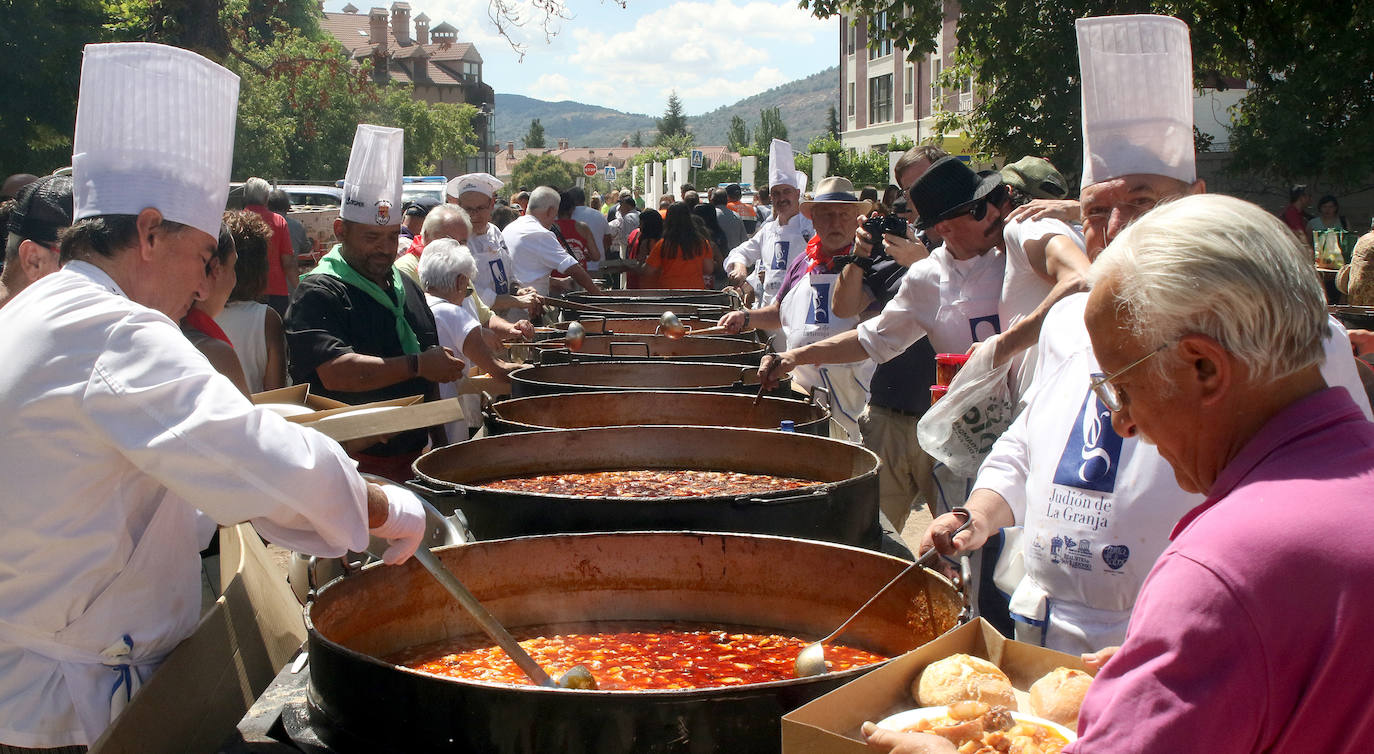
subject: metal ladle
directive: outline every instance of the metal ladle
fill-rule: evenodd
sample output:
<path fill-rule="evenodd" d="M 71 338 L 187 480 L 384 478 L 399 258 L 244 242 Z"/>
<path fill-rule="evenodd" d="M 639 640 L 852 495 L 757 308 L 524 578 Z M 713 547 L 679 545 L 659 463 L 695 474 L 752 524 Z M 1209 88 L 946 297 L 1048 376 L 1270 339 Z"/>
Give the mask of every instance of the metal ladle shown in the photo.
<path fill-rule="evenodd" d="M 543 347 L 558 344 L 565 345 L 570 351 L 580 352 L 585 342 L 586 333 L 585 329 L 579 321 L 574 320 L 570 322 L 564 337 L 533 342 L 503 342 L 502 345 L 509 348 L 514 347 Z"/>
<path fill-rule="evenodd" d="M 728 328 L 719 325 L 699 330 L 692 330 L 684 325 L 672 311 L 665 311 L 660 317 L 659 321 L 658 332 L 671 339 L 680 339 L 688 335 L 704 335 L 722 333 Z"/>
<path fill-rule="evenodd" d="M 427 547 L 421 546 L 413 556 L 460 604 L 475 620 L 487 636 L 498 644 L 535 685 L 554 688 L 597 689 L 597 684 L 589 669 L 584 665 L 576 665 L 560 676 L 555 682 L 462 583 Z"/>
<path fill-rule="evenodd" d="M 886 584 L 836 629 L 829 635 L 803 648 L 798 655 L 794 664 L 795 677 L 801 678 L 823 674 L 829 671 L 824 658 L 824 643 L 832 641 L 846 630 L 860 615 L 880 598 L 887 590 L 900 581 L 911 571 L 933 562 L 939 553 L 933 547 Z M 966 508 L 956 507 L 951 512 L 964 517 L 964 522 L 949 535 L 951 539 L 971 525 L 971 515 Z"/>

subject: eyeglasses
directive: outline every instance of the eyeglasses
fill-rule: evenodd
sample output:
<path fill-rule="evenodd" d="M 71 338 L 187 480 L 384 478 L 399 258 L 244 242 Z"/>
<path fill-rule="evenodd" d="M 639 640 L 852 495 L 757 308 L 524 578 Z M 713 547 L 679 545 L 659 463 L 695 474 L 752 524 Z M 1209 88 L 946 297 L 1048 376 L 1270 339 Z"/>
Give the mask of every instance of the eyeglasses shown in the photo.
<path fill-rule="evenodd" d="M 1096 397 L 1112 412 L 1120 412 L 1124 405 L 1120 393 L 1111 381 L 1144 362 L 1153 356 L 1167 349 L 1171 344 L 1165 343 L 1128 365 L 1109 375 L 1098 372 L 1090 375 L 1091 379 L 1090 386 Z"/>

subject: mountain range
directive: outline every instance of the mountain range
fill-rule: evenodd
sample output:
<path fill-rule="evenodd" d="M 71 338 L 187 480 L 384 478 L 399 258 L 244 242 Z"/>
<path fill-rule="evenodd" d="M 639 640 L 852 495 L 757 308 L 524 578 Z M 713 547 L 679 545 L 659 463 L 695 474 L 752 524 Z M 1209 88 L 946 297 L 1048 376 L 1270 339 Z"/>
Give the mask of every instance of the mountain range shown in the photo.
<path fill-rule="evenodd" d="M 520 149 L 532 119 L 538 118 L 545 131 L 546 146 L 554 147 L 560 139 L 567 139 L 571 147 L 613 147 L 639 132 L 646 146 L 653 142 L 656 115 L 632 113 L 570 101 L 549 102 L 514 94 L 497 93 L 495 99 L 495 135 L 498 146 L 512 140 Z M 700 145 L 724 145 L 732 115 L 742 117 L 751 132 L 758 126 L 760 110 L 777 106 L 788 131 L 788 139 L 797 145 L 804 145 L 824 131 L 829 105 L 838 106 L 839 90 L 838 67 L 831 67 L 813 75 L 781 85 L 704 114 L 688 117 L 688 127 Z"/>

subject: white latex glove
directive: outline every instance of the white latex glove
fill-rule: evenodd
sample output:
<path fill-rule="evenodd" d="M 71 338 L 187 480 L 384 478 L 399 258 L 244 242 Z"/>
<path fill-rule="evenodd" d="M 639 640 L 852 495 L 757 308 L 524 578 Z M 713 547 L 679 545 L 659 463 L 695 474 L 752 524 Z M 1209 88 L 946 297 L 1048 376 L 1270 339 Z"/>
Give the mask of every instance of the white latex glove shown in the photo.
<path fill-rule="evenodd" d="M 383 553 L 383 561 L 389 565 L 397 565 L 409 559 L 421 544 L 427 528 L 425 511 L 418 497 L 410 491 L 396 485 L 386 484 L 381 486 L 387 497 L 388 514 L 383 524 L 369 531 L 371 535 L 387 540 L 391 546 Z"/>

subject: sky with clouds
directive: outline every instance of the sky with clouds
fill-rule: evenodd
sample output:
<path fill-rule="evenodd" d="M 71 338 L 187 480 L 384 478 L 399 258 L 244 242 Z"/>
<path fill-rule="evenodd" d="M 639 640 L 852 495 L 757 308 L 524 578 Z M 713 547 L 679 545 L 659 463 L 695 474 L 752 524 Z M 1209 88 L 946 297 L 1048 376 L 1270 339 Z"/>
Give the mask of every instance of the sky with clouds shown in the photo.
<path fill-rule="evenodd" d="M 571 100 L 632 112 L 661 115 L 670 92 L 676 89 L 688 115 L 700 114 L 838 64 L 838 19 L 817 20 L 791 0 L 781 2 L 713 0 L 626 0 L 624 7 L 613 0 L 566 0 L 566 19 L 554 19 L 549 29 L 556 34 L 548 41 L 531 4 L 522 0 L 513 3 L 529 21 L 522 27 L 512 28 L 509 34 L 526 47 L 523 60 L 499 34 L 488 14 L 488 3 L 472 0 L 409 0 L 412 16 L 425 12 L 432 28 L 445 21 L 459 28 L 459 40 L 474 43 L 484 60 L 484 80 L 497 91 L 553 101 Z M 349 0 L 328 0 L 325 10 L 338 13 Z M 374 3 L 352 0 L 363 14 Z M 390 9 L 390 0 L 380 0 L 374 4 Z"/>

